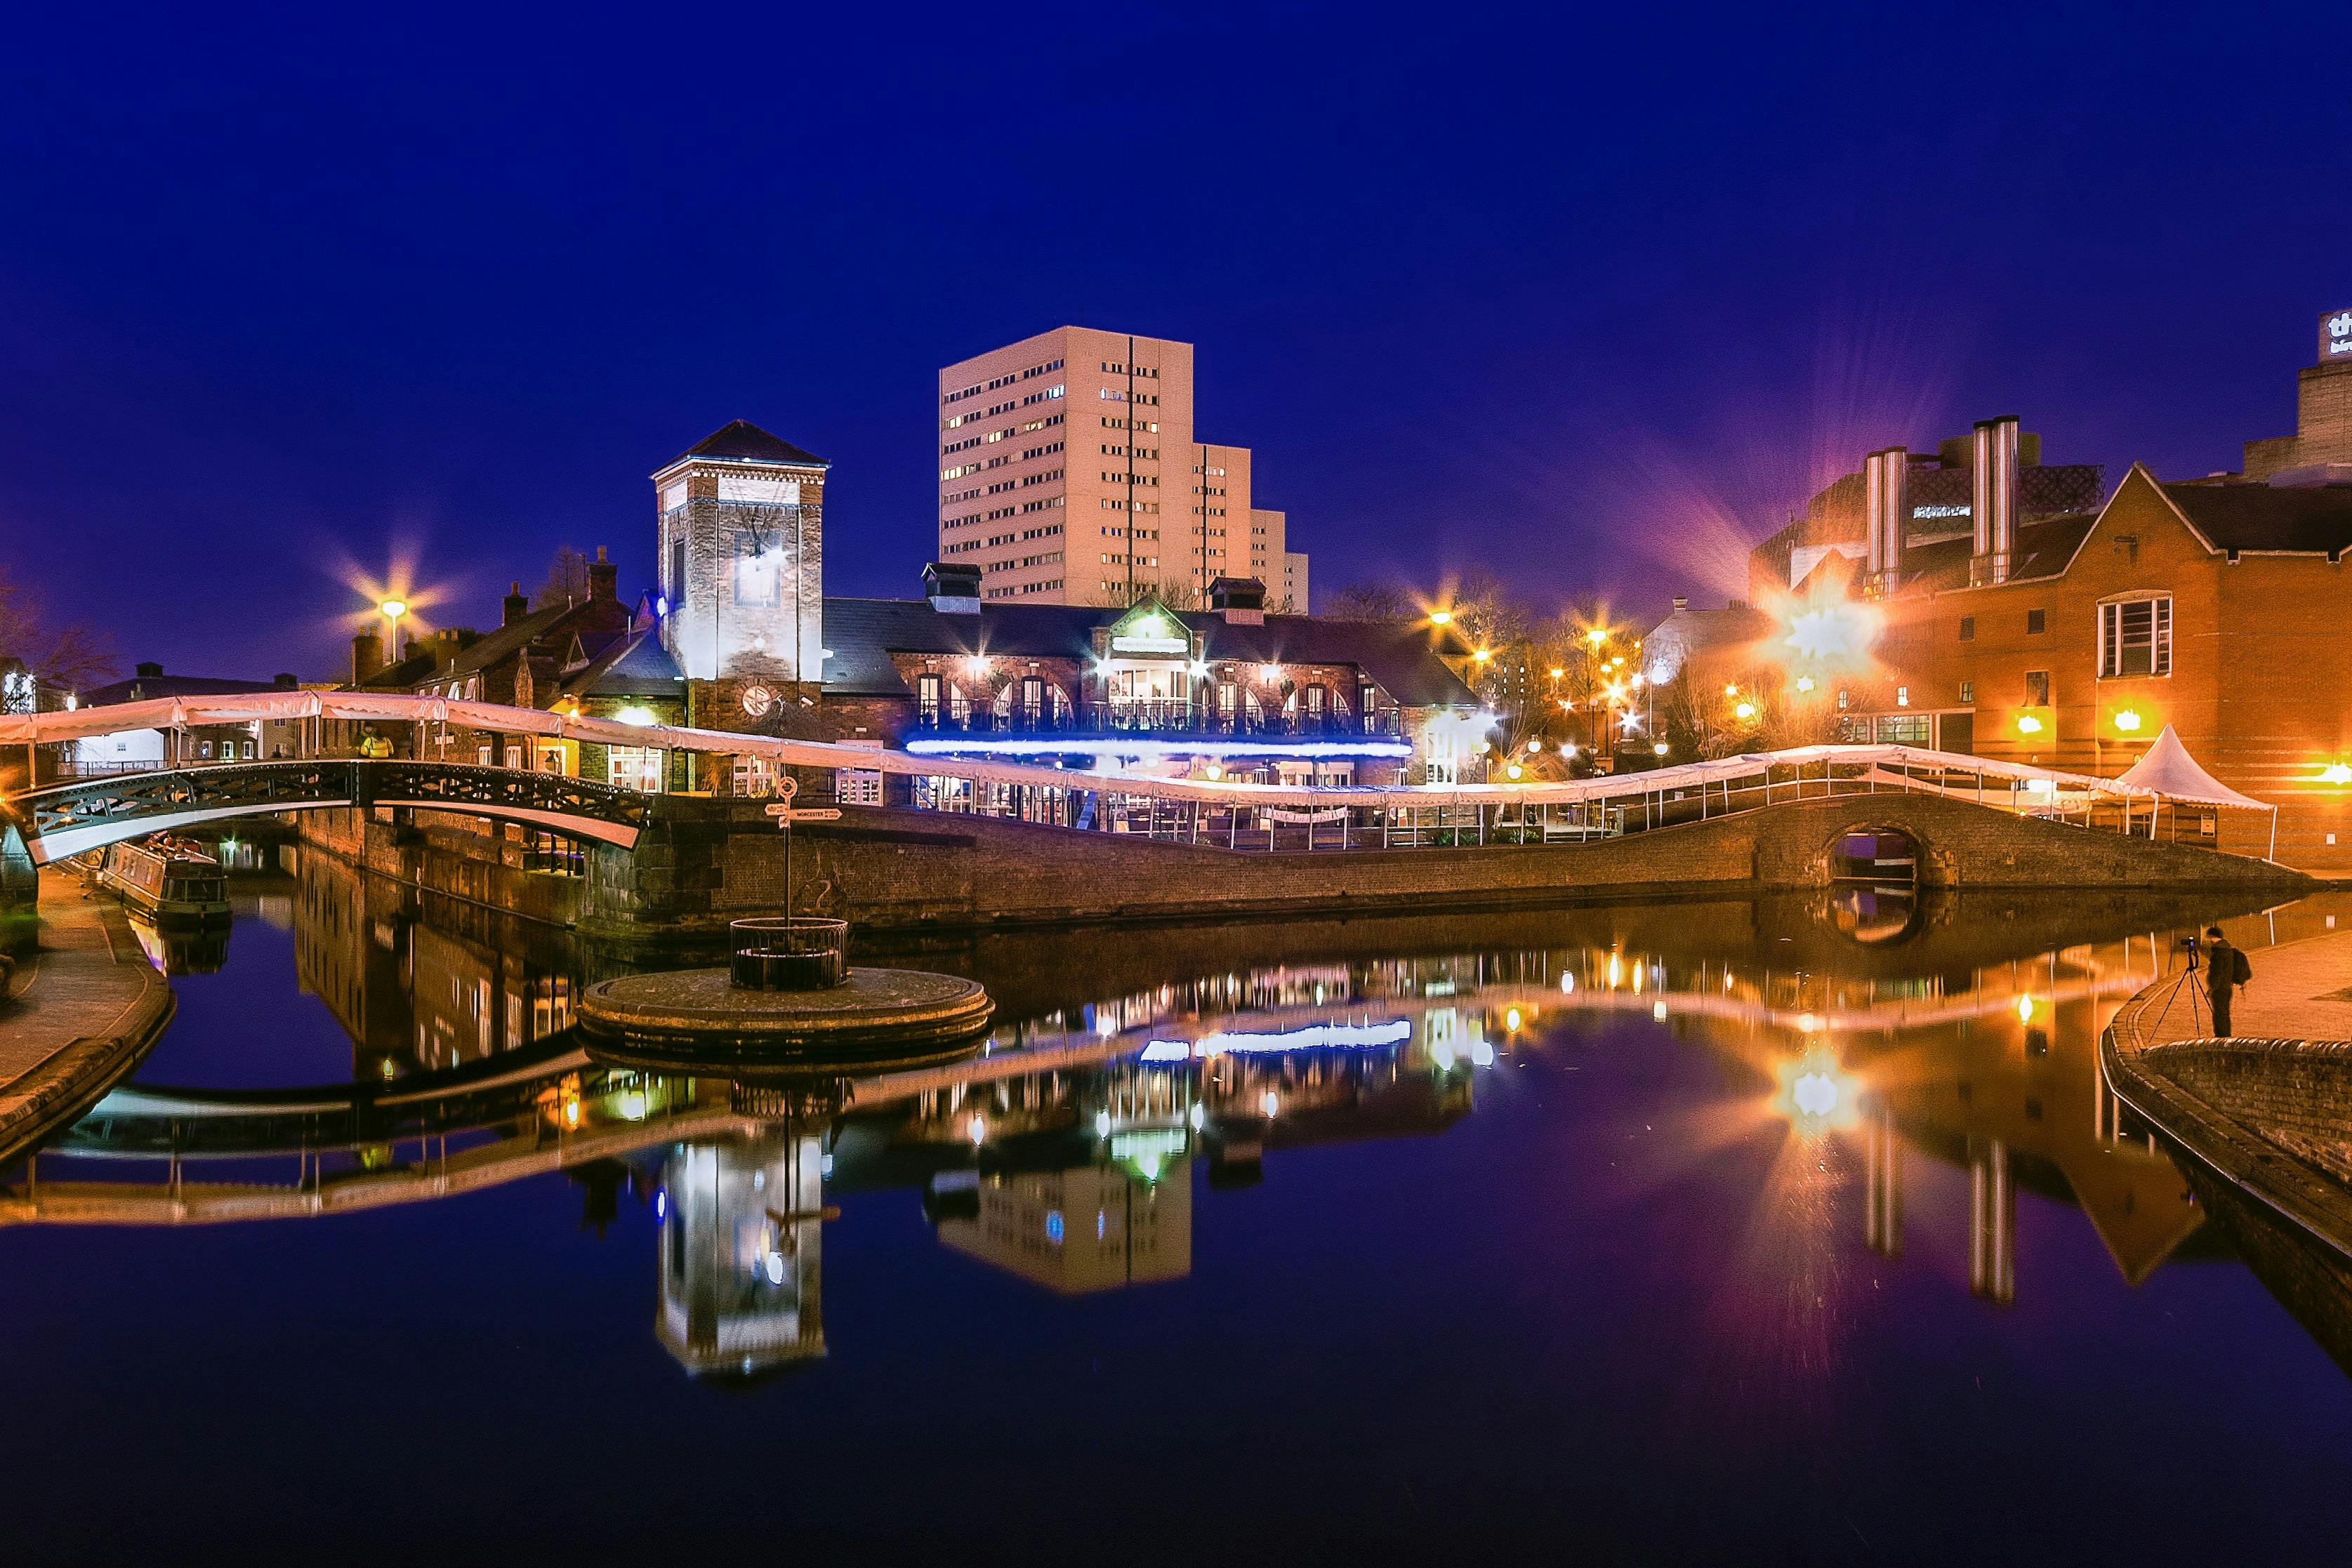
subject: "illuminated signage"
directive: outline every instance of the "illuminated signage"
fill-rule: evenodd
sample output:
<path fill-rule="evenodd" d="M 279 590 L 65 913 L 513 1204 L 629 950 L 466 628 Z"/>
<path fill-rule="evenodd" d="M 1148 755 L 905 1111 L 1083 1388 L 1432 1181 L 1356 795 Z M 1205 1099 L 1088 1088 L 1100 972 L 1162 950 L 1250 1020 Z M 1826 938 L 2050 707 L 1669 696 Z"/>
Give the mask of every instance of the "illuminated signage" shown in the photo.
<path fill-rule="evenodd" d="M 1182 655 L 1191 652 L 1191 640 L 1183 627 L 1172 626 L 1160 615 L 1149 614 L 1135 621 L 1129 629 L 1115 634 L 1110 641 L 1113 651 L 1118 653 L 1171 655 Z"/>
<path fill-rule="evenodd" d="M 1970 517 L 1972 508 L 1969 505 L 1933 505 L 1914 507 L 1912 516 L 1916 518 L 1944 518 Z"/>
<path fill-rule="evenodd" d="M 2319 362 L 2352 361 L 2352 308 L 2324 313 L 2319 320 Z"/>

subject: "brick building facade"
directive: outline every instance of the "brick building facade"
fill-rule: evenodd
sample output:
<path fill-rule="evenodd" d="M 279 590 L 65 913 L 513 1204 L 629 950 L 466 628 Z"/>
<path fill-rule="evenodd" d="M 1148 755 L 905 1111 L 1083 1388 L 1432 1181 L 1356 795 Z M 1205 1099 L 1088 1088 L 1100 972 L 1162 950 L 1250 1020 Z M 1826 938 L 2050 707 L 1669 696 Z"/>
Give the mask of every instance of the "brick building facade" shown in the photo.
<path fill-rule="evenodd" d="M 2343 554 L 2352 544 L 2352 486 L 2290 486 L 2214 481 L 2164 485 L 2137 465 L 2097 515 L 2021 529 L 2018 571 L 2002 583 L 1971 585 L 1957 559 L 1906 562 L 1904 585 L 1879 605 L 1885 617 L 1877 676 L 1841 687 L 1855 736 L 1914 739 L 1983 756 L 2111 776 L 2128 768 L 2168 724 L 2201 764 L 2230 787 L 2281 806 L 2278 858 L 2304 868 L 2352 869 L 2352 790 L 2326 776 L 2352 758 L 2352 652 L 2344 636 L 2352 608 Z M 2261 851 L 2267 822 L 2226 820 L 2216 825 L 2227 847 Z"/>

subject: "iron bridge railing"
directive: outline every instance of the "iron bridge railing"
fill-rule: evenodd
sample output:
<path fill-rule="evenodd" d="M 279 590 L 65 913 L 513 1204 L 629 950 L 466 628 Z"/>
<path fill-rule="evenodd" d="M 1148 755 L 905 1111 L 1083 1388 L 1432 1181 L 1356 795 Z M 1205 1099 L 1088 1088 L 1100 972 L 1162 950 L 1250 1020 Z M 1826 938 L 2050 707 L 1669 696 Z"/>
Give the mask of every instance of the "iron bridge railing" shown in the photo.
<path fill-rule="evenodd" d="M 609 841 L 632 844 L 649 819 L 655 800 L 641 792 L 556 773 L 394 758 L 271 761 L 217 765 L 82 780 L 26 792 L 12 802 L 37 856 L 42 841 L 70 845 L 64 852 L 131 835 L 142 828 L 319 807 L 398 805 L 541 823 L 557 831 L 570 830 Z"/>

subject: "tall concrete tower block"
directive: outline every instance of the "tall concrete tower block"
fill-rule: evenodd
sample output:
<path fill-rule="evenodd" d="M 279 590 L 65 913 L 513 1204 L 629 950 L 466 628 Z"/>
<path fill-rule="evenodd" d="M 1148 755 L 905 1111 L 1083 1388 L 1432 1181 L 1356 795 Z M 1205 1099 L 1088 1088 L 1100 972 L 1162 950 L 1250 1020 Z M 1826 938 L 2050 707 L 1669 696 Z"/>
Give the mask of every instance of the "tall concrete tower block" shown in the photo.
<path fill-rule="evenodd" d="M 658 601 L 663 645 L 689 680 L 761 691 L 822 680 L 822 522 L 826 462 L 748 422 L 738 419 L 693 445 L 652 476 L 658 501 Z"/>

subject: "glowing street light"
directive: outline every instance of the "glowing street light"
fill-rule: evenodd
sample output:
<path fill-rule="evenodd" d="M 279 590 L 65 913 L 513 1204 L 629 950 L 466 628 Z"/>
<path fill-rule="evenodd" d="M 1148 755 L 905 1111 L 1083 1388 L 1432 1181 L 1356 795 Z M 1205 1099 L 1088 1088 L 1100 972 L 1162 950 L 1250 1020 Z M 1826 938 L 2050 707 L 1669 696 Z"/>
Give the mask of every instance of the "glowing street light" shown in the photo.
<path fill-rule="evenodd" d="M 2323 768 L 2318 777 L 2320 782 L 2336 785 L 2352 784 L 2352 764 L 2337 761 L 2329 764 Z"/>
<path fill-rule="evenodd" d="M 387 597 L 378 604 L 377 609 L 386 620 L 395 622 L 409 612 L 410 606 L 405 601 L 397 597 Z"/>
<path fill-rule="evenodd" d="M 1442 627 L 1449 625 L 1453 619 L 1451 612 L 1444 609 L 1431 611 L 1428 619 L 1432 625 Z"/>
<path fill-rule="evenodd" d="M 2137 732 L 2141 728 L 2143 721 L 2142 716 L 2137 710 L 2127 708 L 2117 711 L 2113 717 L 2117 731 L 2127 733 Z"/>
<path fill-rule="evenodd" d="M 1816 688 L 1814 678 L 1808 674 L 1799 676 L 1795 683 L 1795 689 L 1801 694 L 1809 694 Z"/>
<path fill-rule="evenodd" d="M 2043 728 L 2042 721 L 2032 714 L 2020 716 L 2016 722 L 2018 730 L 2022 734 L 2031 735 L 2039 734 Z"/>

